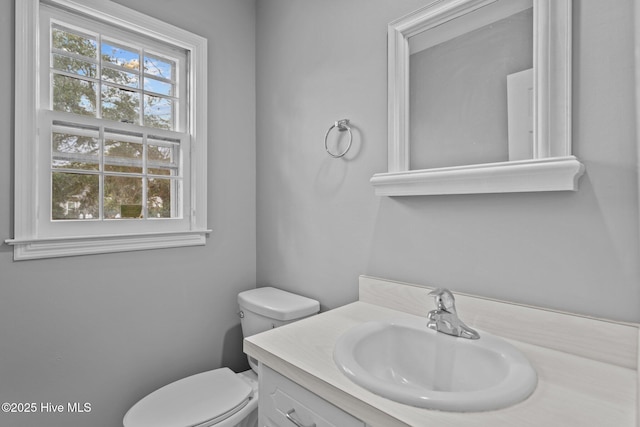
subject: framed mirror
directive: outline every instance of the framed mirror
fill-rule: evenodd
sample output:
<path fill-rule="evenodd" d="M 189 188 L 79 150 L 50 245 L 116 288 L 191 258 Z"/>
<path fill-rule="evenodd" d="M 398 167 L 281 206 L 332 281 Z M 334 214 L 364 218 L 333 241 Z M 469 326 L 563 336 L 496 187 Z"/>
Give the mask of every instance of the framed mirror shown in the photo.
<path fill-rule="evenodd" d="M 390 196 L 411 195 L 557 191 L 575 191 L 585 168 L 571 152 L 571 0 L 440 0 L 388 24 L 388 172 L 373 175 L 371 181 L 377 194 Z"/>

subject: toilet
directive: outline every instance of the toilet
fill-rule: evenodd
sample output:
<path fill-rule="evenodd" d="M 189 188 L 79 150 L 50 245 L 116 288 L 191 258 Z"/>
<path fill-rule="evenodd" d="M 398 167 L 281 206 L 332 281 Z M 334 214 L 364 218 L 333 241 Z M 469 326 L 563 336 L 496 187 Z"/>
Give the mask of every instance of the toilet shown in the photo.
<path fill-rule="evenodd" d="M 230 369 L 225 367 L 193 375 L 167 385 L 146 396 L 129 409 L 123 420 L 123 427 L 256 427 L 258 418 L 258 382 L 256 361 L 249 357 L 250 370 L 236 374 Z M 271 287 L 263 287 L 242 292 L 238 295 L 242 332 L 245 337 L 283 325 L 319 313 L 318 301 Z"/>

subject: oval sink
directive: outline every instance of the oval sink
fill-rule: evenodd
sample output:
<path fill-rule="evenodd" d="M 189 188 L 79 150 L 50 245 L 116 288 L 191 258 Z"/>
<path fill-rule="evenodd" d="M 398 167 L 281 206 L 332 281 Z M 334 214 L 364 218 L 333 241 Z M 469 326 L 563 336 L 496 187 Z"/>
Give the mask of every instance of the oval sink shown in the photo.
<path fill-rule="evenodd" d="M 349 330 L 338 339 L 334 351 L 334 360 L 341 371 L 355 383 L 374 393 L 400 403 L 431 409 L 465 412 L 495 410 L 515 404 L 527 398 L 537 386 L 537 375 L 528 360 L 518 349 L 501 339 L 485 332 L 480 332 L 480 339 L 476 340 L 455 337 L 440 333 L 426 327 L 426 319 L 416 316 L 390 321 L 376 321 L 364 323 Z"/>

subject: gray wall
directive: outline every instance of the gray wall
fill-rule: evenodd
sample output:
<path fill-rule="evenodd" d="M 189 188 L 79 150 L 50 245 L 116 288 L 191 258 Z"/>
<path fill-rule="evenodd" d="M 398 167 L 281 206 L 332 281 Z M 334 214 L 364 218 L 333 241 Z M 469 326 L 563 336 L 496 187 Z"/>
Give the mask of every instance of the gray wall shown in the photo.
<path fill-rule="evenodd" d="M 0 426 L 115 427 L 132 403 L 157 387 L 184 376 L 224 365 L 244 369 L 235 301 L 237 292 L 259 285 L 274 285 L 319 299 L 326 310 L 357 299 L 357 276 L 362 273 L 411 282 L 445 286 L 476 294 L 622 320 L 640 321 L 638 190 L 634 88 L 632 0 L 609 2 L 575 0 L 574 150 L 588 168 L 577 193 L 375 198 L 368 178 L 386 169 L 386 23 L 427 3 L 431 0 L 260 0 L 255 9 L 253 0 L 117 0 L 208 37 L 210 61 L 209 225 L 214 231 L 206 247 L 151 251 L 13 263 L 10 247 L 0 245 L 0 402 L 92 402 L 90 415 L 0 415 Z M 0 236 L 12 236 L 12 95 L 0 99 Z M 344 160 L 331 159 L 324 151 L 323 136 L 332 122 L 347 117 L 354 126 L 354 146 Z M 13 0 L 0 0 L 0 51 L 5 59 L 13 56 Z M 13 63 L 1 62 L 1 93 L 12 94 Z"/>
<path fill-rule="evenodd" d="M 326 0 L 320 1 L 274 0 L 257 2 L 257 155 L 258 283 L 276 285 L 320 299 L 326 309 L 356 300 L 358 273 L 424 284 L 444 286 L 474 294 L 620 320 L 640 321 L 640 292 L 637 157 L 634 90 L 633 1 L 574 0 L 574 153 L 587 165 L 577 193 L 434 196 L 399 198 L 375 197 L 368 181 L 374 173 L 386 171 L 386 23 L 430 2 L 427 0 Z M 354 147 L 344 160 L 331 159 L 324 151 L 323 136 L 332 122 L 347 117 L 356 129 Z"/>
<path fill-rule="evenodd" d="M 213 231 L 205 247 L 135 252 L 35 261 L 12 262 L 12 250 L 5 245 L 0 246 L 0 402 L 90 402 L 93 410 L 87 414 L 0 414 L 0 425 L 15 427 L 113 427 L 119 425 L 126 410 L 140 398 L 162 385 L 185 376 L 225 365 L 237 369 L 247 368 L 241 352 L 241 338 L 236 302 L 236 293 L 256 286 L 255 200 L 255 9 L 253 0 L 186 0 L 179 2 L 164 0 L 119 0 L 118 2 L 188 29 L 209 39 L 209 135 L 208 224 Z M 0 62 L 0 88 L 7 96 L 0 98 L 0 235 L 4 239 L 12 236 L 13 62 L 7 60 Z M 13 57 L 14 0 L 0 0 L 0 54 L 5 59 Z"/>

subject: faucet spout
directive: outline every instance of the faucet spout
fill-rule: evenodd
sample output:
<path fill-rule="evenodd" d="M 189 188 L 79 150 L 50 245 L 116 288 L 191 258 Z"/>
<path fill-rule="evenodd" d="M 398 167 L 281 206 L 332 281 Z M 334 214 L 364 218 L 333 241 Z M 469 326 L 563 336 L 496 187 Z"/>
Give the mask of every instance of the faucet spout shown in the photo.
<path fill-rule="evenodd" d="M 435 302 L 437 309 L 430 311 L 427 315 L 427 327 L 433 329 L 438 332 L 444 333 L 452 336 L 470 339 L 480 339 L 479 333 L 465 324 L 459 318 L 455 306 L 455 299 L 453 295 L 448 289 L 438 288 L 428 294 L 434 296 Z"/>

